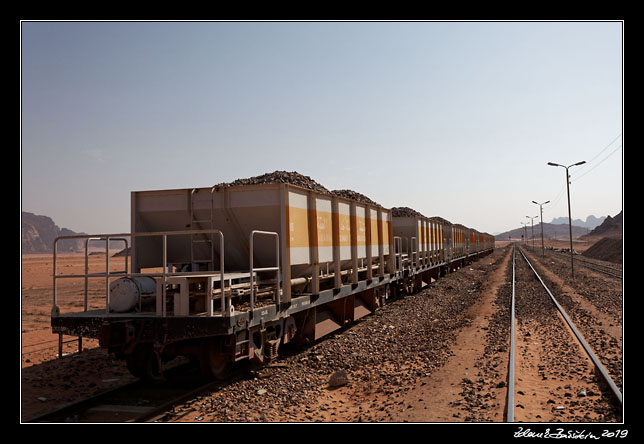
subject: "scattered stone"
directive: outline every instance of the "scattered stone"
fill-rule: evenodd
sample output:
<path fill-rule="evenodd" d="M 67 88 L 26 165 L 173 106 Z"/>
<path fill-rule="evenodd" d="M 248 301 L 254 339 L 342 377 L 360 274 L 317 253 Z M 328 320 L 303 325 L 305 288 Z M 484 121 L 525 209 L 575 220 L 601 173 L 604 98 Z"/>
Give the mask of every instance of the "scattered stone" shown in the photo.
<path fill-rule="evenodd" d="M 332 374 L 328 381 L 328 385 L 330 388 L 334 388 L 342 386 L 348 384 L 348 375 L 346 370 L 342 369 L 337 371 Z"/>

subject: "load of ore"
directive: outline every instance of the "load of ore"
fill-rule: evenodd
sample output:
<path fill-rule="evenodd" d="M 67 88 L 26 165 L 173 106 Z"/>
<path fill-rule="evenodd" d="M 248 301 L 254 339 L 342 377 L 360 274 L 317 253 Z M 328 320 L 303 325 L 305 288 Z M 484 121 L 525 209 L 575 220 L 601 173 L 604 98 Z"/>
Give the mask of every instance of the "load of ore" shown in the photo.
<path fill-rule="evenodd" d="M 281 183 L 290 184 L 311 190 L 326 194 L 329 194 L 329 190 L 312 179 L 297 172 L 277 171 L 265 174 L 244 179 L 238 179 L 232 182 L 219 184 L 216 186 L 238 186 L 264 184 L 277 184 Z"/>
<path fill-rule="evenodd" d="M 411 208 L 407 207 L 394 207 L 390 210 L 392 211 L 392 216 L 395 217 L 424 217 L 421 213 Z"/>
<path fill-rule="evenodd" d="M 332 194 L 338 196 L 347 198 L 374 205 L 380 205 L 361 193 L 346 189 L 330 191 L 326 188 L 309 177 L 296 172 L 280 171 L 274 171 L 274 172 L 248 178 L 240 179 L 227 183 L 221 183 L 216 186 L 239 186 L 265 184 L 277 184 L 282 183 L 289 184 L 314 191 L 324 194 Z"/>
<path fill-rule="evenodd" d="M 373 205 L 380 205 L 361 193 L 346 189 L 342 190 L 334 190 L 330 192 L 337 196 L 338 196 L 355 200 Z"/>
<path fill-rule="evenodd" d="M 433 216 L 428 219 L 433 220 L 443 224 L 450 225 L 451 225 L 451 222 L 441 217 L 437 216 Z"/>

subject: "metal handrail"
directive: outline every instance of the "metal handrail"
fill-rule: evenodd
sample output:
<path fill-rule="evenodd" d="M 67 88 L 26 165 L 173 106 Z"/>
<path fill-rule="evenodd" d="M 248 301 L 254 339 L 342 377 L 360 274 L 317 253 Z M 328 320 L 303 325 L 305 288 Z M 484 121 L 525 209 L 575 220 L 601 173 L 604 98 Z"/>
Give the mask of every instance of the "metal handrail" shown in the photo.
<path fill-rule="evenodd" d="M 411 237 L 410 240 L 410 251 L 412 263 L 412 268 L 416 268 L 418 265 L 418 239 L 415 237 Z M 414 244 L 415 246 L 416 249 L 414 249 Z"/>
<path fill-rule="evenodd" d="M 396 272 L 400 271 L 403 267 L 402 246 L 402 238 L 398 236 L 394 236 L 393 241 L 394 239 L 394 249 L 395 267 L 394 267 Z"/>
<path fill-rule="evenodd" d="M 280 277 L 279 244 L 279 234 L 275 232 L 271 232 L 258 230 L 253 230 L 250 234 L 249 260 L 250 280 L 250 307 L 251 313 L 254 309 L 254 277 L 255 271 L 276 271 L 276 304 L 279 311 L 280 301 Z M 275 236 L 276 241 L 275 245 L 276 255 L 276 266 L 272 267 L 254 268 L 254 251 L 253 253 L 254 238 L 255 234 Z"/>
<path fill-rule="evenodd" d="M 97 240 L 106 240 L 100 237 L 88 237 L 85 242 L 85 268 L 84 291 L 84 311 L 87 311 L 88 303 L 88 279 L 90 276 L 94 277 L 92 273 L 91 276 L 88 272 L 88 246 L 90 241 Z M 126 253 L 125 258 L 125 268 L 122 273 L 127 274 L 128 266 L 128 242 L 126 238 L 122 238 L 112 238 L 111 240 L 123 241 L 125 244 L 125 249 Z M 110 255 L 109 254 L 109 241 L 106 242 L 106 256 Z M 115 273 L 119 273 L 121 272 L 113 272 Z"/>
<path fill-rule="evenodd" d="M 106 242 L 107 250 L 109 252 L 109 240 L 127 237 L 147 237 L 162 236 L 163 272 L 159 273 L 124 273 L 131 277 L 136 276 L 163 277 L 162 294 L 157 296 L 157 306 L 162 302 L 162 316 L 166 317 L 166 286 L 168 277 L 175 276 L 205 275 L 203 272 L 168 272 L 167 255 L 167 236 L 203 234 L 218 234 L 220 239 L 220 279 L 222 300 L 221 305 L 221 314 L 225 314 L 224 248 L 224 239 L 223 232 L 214 228 L 210 230 L 191 230 L 133 233 L 77 235 L 60 236 L 54 239 L 53 252 L 53 298 L 52 317 L 58 316 L 60 312 L 57 304 L 57 279 L 68 278 L 105 277 L 106 297 L 106 315 L 109 315 L 110 290 L 109 285 L 109 279 L 115 275 L 123 276 L 123 272 L 109 272 L 109 254 L 106 254 L 106 273 L 86 273 L 79 275 L 57 275 L 56 265 L 57 261 L 57 245 L 60 240 L 71 239 L 90 239 L 97 238 Z M 208 290 L 208 314 L 212 317 L 211 299 L 212 293 Z M 158 300 L 160 296 L 162 301 Z"/>

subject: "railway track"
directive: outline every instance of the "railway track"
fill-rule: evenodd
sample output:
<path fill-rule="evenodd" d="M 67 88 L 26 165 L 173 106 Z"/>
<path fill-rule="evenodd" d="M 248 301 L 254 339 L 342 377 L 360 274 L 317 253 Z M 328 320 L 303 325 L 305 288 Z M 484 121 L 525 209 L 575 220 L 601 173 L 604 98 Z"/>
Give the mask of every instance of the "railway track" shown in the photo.
<path fill-rule="evenodd" d="M 583 266 L 584 267 L 618 279 L 622 279 L 622 268 L 619 264 L 611 265 L 603 261 L 586 258 L 576 253 L 573 257 L 574 264 Z M 556 257 L 560 259 L 564 258 L 569 264 L 569 251 L 567 252 L 552 250 L 546 250 L 548 257 Z M 536 250 L 532 249 L 531 251 L 535 252 Z"/>
<path fill-rule="evenodd" d="M 512 303 L 511 346 L 508 376 L 507 422 L 541 421 L 552 422 L 585 421 L 614 421 L 622 415 L 622 394 L 602 363 L 583 337 L 579 330 L 521 250 L 514 247 L 512 266 Z"/>
<path fill-rule="evenodd" d="M 574 262 L 583 265 L 583 266 L 593 270 L 615 278 L 622 279 L 622 270 L 617 267 L 604 264 L 576 257 L 574 257 Z"/>
<path fill-rule="evenodd" d="M 172 410 L 173 406 L 194 398 L 210 390 L 239 379 L 241 374 L 233 374 L 229 380 L 225 381 L 204 380 L 199 374 L 198 368 L 194 368 L 187 364 L 183 364 L 168 370 L 166 382 L 155 383 L 138 380 L 36 417 L 28 422 L 40 423 L 81 422 L 85 423 L 122 422 L 152 422 L 163 417 L 165 413 Z"/>

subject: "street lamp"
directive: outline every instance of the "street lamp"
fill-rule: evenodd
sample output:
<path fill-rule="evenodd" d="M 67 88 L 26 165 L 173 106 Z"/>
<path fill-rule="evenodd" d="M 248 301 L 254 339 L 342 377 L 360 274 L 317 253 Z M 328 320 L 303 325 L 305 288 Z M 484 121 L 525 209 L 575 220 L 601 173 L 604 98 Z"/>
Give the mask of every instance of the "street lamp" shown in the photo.
<path fill-rule="evenodd" d="M 524 228 L 524 244 L 527 245 L 527 222 L 521 222 Z"/>
<path fill-rule="evenodd" d="M 531 219 L 531 223 L 532 237 L 532 248 L 534 252 L 534 231 L 533 222 L 534 218 L 536 218 L 539 216 L 529 217 L 531 216 L 527 216 L 525 217 Z"/>
<path fill-rule="evenodd" d="M 541 230 L 542 250 L 542 256 L 545 256 L 544 240 L 543 231 L 543 217 L 542 219 L 543 211 L 542 206 L 550 202 L 551 201 L 547 201 L 543 203 L 538 203 L 535 201 L 531 201 L 534 203 L 540 206 L 540 210 Z"/>
<path fill-rule="evenodd" d="M 568 169 L 574 166 L 578 166 L 586 163 L 585 161 L 581 161 L 571 165 L 566 166 L 551 162 L 547 162 L 549 166 L 559 166 L 565 168 L 566 172 L 566 182 L 568 202 L 569 222 L 570 249 L 571 265 L 571 275 L 574 279 L 573 247 L 572 242 L 572 227 L 571 229 L 572 224 L 570 204 L 570 196 L 569 185 L 570 183 L 569 178 L 569 174 Z"/>

